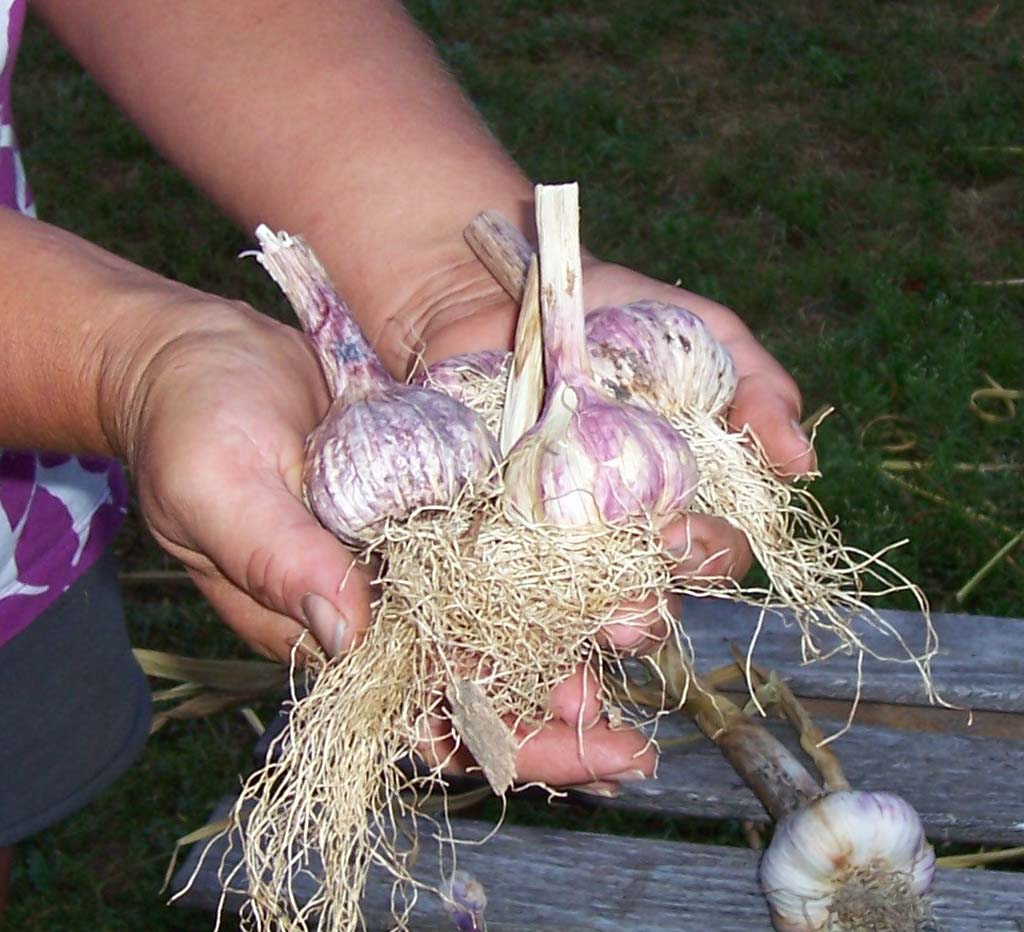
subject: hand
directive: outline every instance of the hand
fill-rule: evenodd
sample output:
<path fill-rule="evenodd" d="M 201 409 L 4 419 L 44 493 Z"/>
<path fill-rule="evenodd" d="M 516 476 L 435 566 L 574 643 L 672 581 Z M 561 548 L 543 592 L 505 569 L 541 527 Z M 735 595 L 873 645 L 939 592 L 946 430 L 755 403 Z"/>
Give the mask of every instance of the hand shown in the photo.
<path fill-rule="evenodd" d="M 305 438 L 327 411 L 329 398 L 317 361 L 304 335 L 247 308 L 166 282 L 154 289 L 155 319 L 176 322 L 170 334 L 165 327 L 140 345 L 126 376 L 117 379 L 118 395 L 112 405 L 120 449 L 133 475 L 143 513 L 160 546 L 185 564 L 202 593 L 236 633 L 263 655 L 287 662 L 293 645 L 307 626 L 330 654 L 341 651 L 369 622 L 369 579 L 344 545 L 322 528 L 301 503 L 301 479 Z"/>

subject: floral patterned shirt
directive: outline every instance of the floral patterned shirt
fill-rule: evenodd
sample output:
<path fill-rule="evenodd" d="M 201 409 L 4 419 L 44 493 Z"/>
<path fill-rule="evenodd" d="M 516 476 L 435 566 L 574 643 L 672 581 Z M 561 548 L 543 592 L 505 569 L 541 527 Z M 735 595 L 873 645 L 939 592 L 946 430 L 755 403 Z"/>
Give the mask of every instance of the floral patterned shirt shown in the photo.
<path fill-rule="evenodd" d="M 86 571 L 109 543 L 123 519 L 128 495 L 127 483 L 117 462 L 100 458 L 0 449 L 0 646 L 15 636 Z M 34 217 L 34 204 L 17 146 L 11 111 L 11 80 L 25 16 L 25 0 L 0 0 L 0 209 L 13 209 Z"/>

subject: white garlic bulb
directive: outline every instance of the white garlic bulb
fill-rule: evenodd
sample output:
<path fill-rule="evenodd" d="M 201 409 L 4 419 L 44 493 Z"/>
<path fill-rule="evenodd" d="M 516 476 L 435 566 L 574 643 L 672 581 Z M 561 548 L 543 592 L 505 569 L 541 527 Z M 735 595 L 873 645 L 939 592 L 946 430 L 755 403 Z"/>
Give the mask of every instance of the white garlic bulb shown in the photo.
<path fill-rule="evenodd" d="M 866 929 L 916 932 L 927 916 L 926 896 L 932 884 L 935 870 L 935 852 L 926 840 L 921 822 L 913 808 L 900 797 L 890 793 L 843 790 L 830 793 L 789 814 L 778 824 L 772 842 L 761 860 L 760 879 L 778 932 L 858 932 Z"/>

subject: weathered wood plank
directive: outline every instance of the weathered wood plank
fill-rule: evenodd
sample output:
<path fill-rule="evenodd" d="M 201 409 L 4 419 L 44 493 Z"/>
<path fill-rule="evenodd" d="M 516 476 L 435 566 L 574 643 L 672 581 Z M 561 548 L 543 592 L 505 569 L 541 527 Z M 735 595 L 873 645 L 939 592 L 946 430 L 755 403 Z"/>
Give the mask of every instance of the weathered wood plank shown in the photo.
<path fill-rule="evenodd" d="M 1024 713 L 1024 619 L 948 614 L 938 614 L 932 617 L 939 636 L 940 652 L 932 664 L 936 686 L 946 701 L 971 708 Z M 846 699 L 854 697 L 857 671 L 855 658 L 838 655 L 823 663 L 801 664 L 798 629 L 785 626 L 785 616 L 768 613 L 754 656 L 759 666 L 781 672 L 798 696 Z M 757 625 L 758 609 L 722 599 L 687 599 L 683 615 L 686 631 L 693 642 L 700 670 L 726 663 L 731 660 L 730 642 L 745 648 Z M 928 702 L 917 669 L 911 665 L 864 660 L 862 698 L 871 701 L 918 705 Z M 915 612 L 883 611 L 881 615 L 915 648 L 923 645 L 923 621 Z M 867 632 L 864 639 L 881 653 L 897 656 L 900 645 L 876 632 Z"/>
<path fill-rule="evenodd" d="M 853 786 L 859 789 L 888 790 L 903 796 L 918 810 L 931 840 L 1024 845 L 1024 795 L 1020 790 L 1024 765 L 1024 742 L 929 732 L 918 732 L 857 725 L 832 743 Z M 764 810 L 714 746 L 704 738 L 679 745 L 672 739 L 697 734 L 695 728 L 673 716 L 662 721 L 657 734 L 667 741 L 659 763 L 657 779 L 623 786 L 619 799 L 597 802 L 614 808 L 673 816 L 765 820 Z M 792 732 L 781 722 L 768 722 L 767 727 L 799 754 Z M 821 722 L 826 735 L 840 727 L 838 723 Z"/>
<path fill-rule="evenodd" d="M 771 932 L 767 911 L 756 881 L 757 854 L 739 849 L 507 826 L 482 846 L 459 848 L 459 866 L 475 874 L 488 891 L 488 929 L 495 932 Z M 936 915 L 946 928 L 958 932 L 1018 932 L 1024 920 L 1024 875 L 978 871 L 939 871 L 934 902 Z M 221 893 L 215 873 L 222 851 L 210 853 L 189 892 L 178 901 L 182 905 L 205 910 L 215 909 Z M 388 928 L 390 885 L 379 875 L 372 880 L 363 904 L 371 932 Z M 450 932 L 451 927 L 436 897 L 421 895 L 411 925 L 418 932 Z M 419 875 L 428 882 L 440 875 L 434 847 L 424 843 Z M 195 868 L 200 846 L 195 846 L 174 878 L 173 889 L 179 890 Z M 457 838 L 479 838 L 487 829 L 479 823 L 456 822 Z"/>

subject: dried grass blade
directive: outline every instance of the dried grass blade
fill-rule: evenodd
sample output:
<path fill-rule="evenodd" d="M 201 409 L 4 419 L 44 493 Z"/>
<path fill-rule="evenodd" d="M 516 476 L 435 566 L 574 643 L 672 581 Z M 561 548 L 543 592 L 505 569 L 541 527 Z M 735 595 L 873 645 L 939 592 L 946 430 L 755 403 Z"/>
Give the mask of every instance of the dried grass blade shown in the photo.
<path fill-rule="evenodd" d="M 151 677 L 199 684 L 208 688 L 221 691 L 242 691 L 251 694 L 282 689 L 289 683 L 290 675 L 286 665 L 262 661 L 238 660 L 226 660 L 195 658 L 146 649 L 136 648 L 134 654 L 144 672 Z"/>

